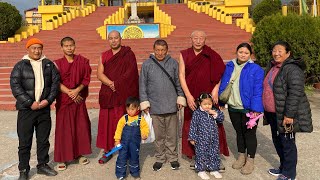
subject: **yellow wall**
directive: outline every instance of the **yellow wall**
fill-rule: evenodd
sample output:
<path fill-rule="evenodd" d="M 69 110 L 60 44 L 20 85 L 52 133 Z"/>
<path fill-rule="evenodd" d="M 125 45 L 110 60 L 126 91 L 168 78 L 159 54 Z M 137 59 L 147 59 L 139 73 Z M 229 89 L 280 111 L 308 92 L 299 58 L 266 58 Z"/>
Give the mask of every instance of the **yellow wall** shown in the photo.
<path fill-rule="evenodd" d="M 251 4 L 251 0 L 225 0 L 225 6 L 250 6 Z"/>
<path fill-rule="evenodd" d="M 48 6 L 38 6 L 38 11 L 42 16 L 42 29 L 45 30 L 46 30 L 46 24 L 49 19 L 52 19 L 53 16 L 57 16 L 59 14 L 63 13 L 63 6 L 61 5 L 52 5 Z"/>

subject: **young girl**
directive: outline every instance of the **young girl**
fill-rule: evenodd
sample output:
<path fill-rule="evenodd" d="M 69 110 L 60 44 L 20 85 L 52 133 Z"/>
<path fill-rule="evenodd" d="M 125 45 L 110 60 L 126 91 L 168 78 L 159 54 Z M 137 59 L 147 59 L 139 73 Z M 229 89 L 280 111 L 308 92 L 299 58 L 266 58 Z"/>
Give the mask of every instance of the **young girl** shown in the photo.
<path fill-rule="evenodd" d="M 210 179 L 206 172 L 207 171 L 216 178 L 222 178 L 222 176 L 219 172 L 220 161 L 219 148 L 219 138 L 217 125 L 217 121 L 222 122 L 224 118 L 224 114 L 219 110 L 213 107 L 213 101 L 211 95 L 207 93 L 202 93 L 198 99 L 200 107 L 196 110 L 193 113 L 192 119 L 190 127 L 189 138 L 190 143 L 195 146 L 195 169 L 198 173 L 198 176 L 202 179 Z"/>

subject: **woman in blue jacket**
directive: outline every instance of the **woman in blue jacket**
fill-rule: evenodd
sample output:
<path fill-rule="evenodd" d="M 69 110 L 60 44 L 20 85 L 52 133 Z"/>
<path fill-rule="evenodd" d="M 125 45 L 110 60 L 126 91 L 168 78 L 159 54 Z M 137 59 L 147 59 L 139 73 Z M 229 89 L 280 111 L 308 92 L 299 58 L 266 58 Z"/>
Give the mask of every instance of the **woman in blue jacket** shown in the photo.
<path fill-rule="evenodd" d="M 248 43 L 242 43 L 237 48 L 236 55 L 237 53 L 237 58 L 227 63 L 225 71 L 221 81 L 219 92 L 219 96 L 226 88 L 231 80 L 233 81 L 231 93 L 226 103 L 228 104 L 228 110 L 231 121 L 237 135 L 238 159 L 233 163 L 232 167 L 235 169 L 241 169 L 241 173 L 246 175 L 251 174 L 254 168 L 254 159 L 257 147 L 257 143 L 256 132 L 257 126 L 255 126 L 251 129 L 247 127 L 246 123 L 250 120 L 246 115 L 247 112 L 253 112 L 255 116 L 259 115 L 263 110 L 262 98 L 263 86 L 264 72 L 262 68 L 251 60 L 252 48 Z"/>

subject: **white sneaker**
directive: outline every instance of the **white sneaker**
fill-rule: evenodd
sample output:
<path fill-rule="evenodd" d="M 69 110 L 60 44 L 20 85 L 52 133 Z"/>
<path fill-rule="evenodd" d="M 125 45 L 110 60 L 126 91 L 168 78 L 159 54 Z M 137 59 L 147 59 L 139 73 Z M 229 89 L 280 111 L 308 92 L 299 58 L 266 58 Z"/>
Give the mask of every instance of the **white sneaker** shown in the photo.
<path fill-rule="evenodd" d="M 210 175 L 212 175 L 217 179 L 221 179 L 222 177 L 222 175 L 217 171 L 212 171 L 211 170 Z"/>
<path fill-rule="evenodd" d="M 205 180 L 209 180 L 210 178 L 206 173 L 205 171 L 200 171 L 199 173 L 198 171 L 198 175 L 201 179 Z"/>

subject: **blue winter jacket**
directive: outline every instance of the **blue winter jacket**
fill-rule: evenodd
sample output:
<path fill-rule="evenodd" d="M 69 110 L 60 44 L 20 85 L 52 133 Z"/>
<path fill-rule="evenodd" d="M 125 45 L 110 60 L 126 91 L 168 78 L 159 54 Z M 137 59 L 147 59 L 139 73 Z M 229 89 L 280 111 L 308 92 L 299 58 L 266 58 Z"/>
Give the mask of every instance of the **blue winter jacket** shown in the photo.
<path fill-rule="evenodd" d="M 243 68 L 241 72 L 239 81 L 240 81 L 239 87 L 240 89 L 240 93 L 241 99 L 244 109 L 251 111 L 258 112 L 262 112 L 264 111 L 263 107 L 262 98 L 263 89 L 264 71 L 260 66 L 256 64 L 251 60 L 249 60 L 249 61 Z M 234 69 L 234 63 L 231 61 L 226 64 L 226 68 L 222 78 L 219 90 L 219 95 L 224 91 L 228 84 L 230 80 L 232 73 Z"/>

